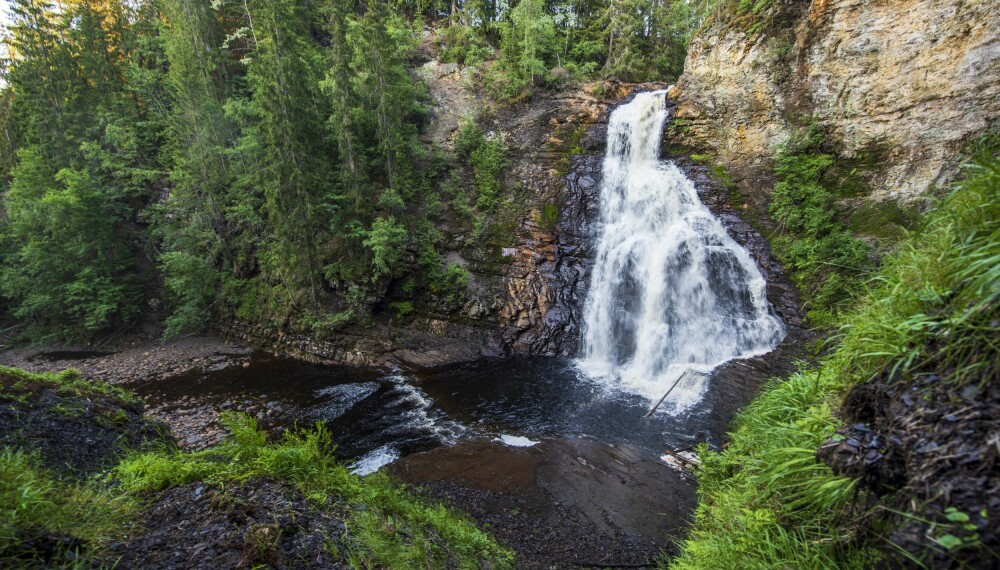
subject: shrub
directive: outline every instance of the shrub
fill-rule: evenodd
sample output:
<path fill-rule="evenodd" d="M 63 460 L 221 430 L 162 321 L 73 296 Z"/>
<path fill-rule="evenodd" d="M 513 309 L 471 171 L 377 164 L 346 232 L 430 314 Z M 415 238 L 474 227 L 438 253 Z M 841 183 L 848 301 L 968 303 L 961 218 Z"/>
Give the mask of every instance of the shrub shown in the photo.
<path fill-rule="evenodd" d="M 384 277 L 391 277 L 399 265 L 408 235 L 407 230 L 392 217 L 375 219 L 363 245 L 372 251 L 372 280 L 376 281 Z"/>
<path fill-rule="evenodd" d="M 834 195 L 822 182 L 824 172 L 834 164 L 833 156 L 820 152 L 824 134 L 816 126 L 796 134 L 778 150 L 775 170 L 778 180 L 772 193 L 769 211 L 780 226 L 781 233 L 773 241 L 777 255 L 785 267 L 791 270 L 792 278 L 805 294 L 810 320 L 819 326 L 828 326 L 836 322 L 836 315 L 849 306 L 873 267 L 870 257 L 872 248 L 865 242 L 852 236 L 842 220 L 842 214 L 835 201 Z"/>

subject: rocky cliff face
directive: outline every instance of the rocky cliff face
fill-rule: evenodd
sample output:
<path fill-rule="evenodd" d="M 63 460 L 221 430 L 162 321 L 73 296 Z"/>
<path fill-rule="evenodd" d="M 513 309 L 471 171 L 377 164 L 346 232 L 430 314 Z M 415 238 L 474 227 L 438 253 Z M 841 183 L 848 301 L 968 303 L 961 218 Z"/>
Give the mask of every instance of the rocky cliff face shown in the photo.
<path fill-rule="evenodd" d="M 709 24 L 691 43 L 684 73 L 672 95 L 679 100 L 680 133 L 686 146 L 719 156 L 752 192 L 769 186 L 760 179 L 777 147 L 793 129 L 813 116 L 843 159 L 864 159 L 864 172 L 874 199 L 910 200 L 955 178 L 955 163 L 965 142 L 994 128 L 1000 115 L 1000 3 L 995 0 L 905 0 L 883 1 L 839 0 L 778 0 L 771 10 L 760 17 L 771 24 L 752 32 L 724 19 Z"/>

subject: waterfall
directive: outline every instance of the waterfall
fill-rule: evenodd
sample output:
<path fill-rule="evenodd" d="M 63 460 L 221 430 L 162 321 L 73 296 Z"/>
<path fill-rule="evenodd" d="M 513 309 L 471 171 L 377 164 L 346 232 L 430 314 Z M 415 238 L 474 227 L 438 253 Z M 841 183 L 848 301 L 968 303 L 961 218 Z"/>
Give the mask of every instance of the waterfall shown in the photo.
<path fill-rule="evenodd" d="M 765 280 L 747 252 L 729 236 L 723 226 L 699 200 L 693 183 L 672 163 L 659 160 L 660 137 L 667 114 L 664 91 L 637 94 L 632 102 L 619 107 L 610 115 L 601 189 L 601 231 L 585 310 L 581 357 L 578 363 L 582 371 L 613 386 L 657 400 L 687 371 L 707 372 L 730 359 L 767 353 L 784 338 L 784 323 L 768 311 Z M 679 412 L 699 402 L 708 384 L 705 375 L 689 374 L 682 379 L 661 408 Z"/>

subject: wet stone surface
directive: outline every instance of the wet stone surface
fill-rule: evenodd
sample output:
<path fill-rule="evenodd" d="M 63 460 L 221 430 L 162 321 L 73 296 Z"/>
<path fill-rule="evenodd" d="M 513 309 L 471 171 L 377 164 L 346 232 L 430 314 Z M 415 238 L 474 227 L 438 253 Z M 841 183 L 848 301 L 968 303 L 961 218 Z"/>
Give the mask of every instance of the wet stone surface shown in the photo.
<path fill-rule="evenodd" d="M 470 514 L 480 526 L 490 528 L 495 536 L 518 554 L 519 567 L 528 569 L 575 568 L 582 564 L 652 564 L 681 532 L 695 503 L 694 483 L 690 475 L 670 467 L 649 452 L 630 446 L 610 446 L 596 441 L 576 438 L 544 441 L 533 447 L 518 448 L 487 441 L 475 441 L 406 457 L 388 469 L 402 480 L 421 486 L 427 496 L 448 501 Z"/>

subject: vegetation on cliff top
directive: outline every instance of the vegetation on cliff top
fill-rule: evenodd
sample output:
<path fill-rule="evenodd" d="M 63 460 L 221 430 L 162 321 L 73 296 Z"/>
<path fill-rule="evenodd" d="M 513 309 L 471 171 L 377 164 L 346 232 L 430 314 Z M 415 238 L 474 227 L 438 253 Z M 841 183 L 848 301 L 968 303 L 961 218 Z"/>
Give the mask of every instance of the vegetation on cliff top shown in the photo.
<path fill-rule="evenodd" d="M 969 166 L 966 180 L 929 215 L 922 228 L 903 242 L 868 283 L 860 304 L 839 317 L 839 332 L 828 341 L 833 350 L 817 364 L 773 384 L 738 418 L 730 445 L 720 453 L 702 449 L 703 464 L 698 473 L 700 501 L 693 530 L 669 568 L 863 568 L 886 556 L 899 556 L 920 567 L 998 562 L 997 536 L 990 528 L 998 514 L 982 501 L 982 491 L 996 485 L 996 450 L 984 438 L 942 428 L 936 418 L 957 417 L 995 401 L 1000 363 L 997 342 L 1000 318 L 1000 157 L 988 150 Z M 901 399 L 897 414 L 882 425 L 877 419 L 886 403 L 855 397 L 845 402 L 844 395 L 857 386 Z M 846 442 L 847 459 L 817 460 L 817 449 Z M 922 472 L 929 463 L 914 459 L 898 464 L 900 456 L 916 457 L 938 449 L 951 450 L 939 456 L 930 474 Z M 914 433 L 899 431 L 900 416 Z M 845 415 L 860 425 L 843 426 Z M 858 452 L 867 460 L 852 459 Z M 996 408 L 984 412 L 995 417 Z"/>

